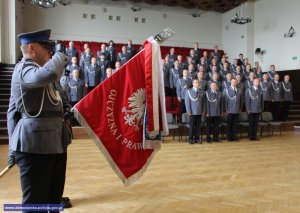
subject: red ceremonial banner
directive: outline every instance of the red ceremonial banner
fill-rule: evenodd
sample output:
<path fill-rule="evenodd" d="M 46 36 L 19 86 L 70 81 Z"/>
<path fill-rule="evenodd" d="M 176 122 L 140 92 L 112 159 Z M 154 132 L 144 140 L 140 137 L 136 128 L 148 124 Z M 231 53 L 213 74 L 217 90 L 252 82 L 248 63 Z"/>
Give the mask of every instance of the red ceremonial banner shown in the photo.
<path fill-rule="evenodd" d="M 145 49 L 140 52 L 123 66 L 114 74 L 99 85 L 74 107 L 74 112 L 75 116 L 93 139 L 108 161 L 113 169 L 125 185 L 129 185 L 139 178 L 144 172 L 149 164 L 155 153 L 160 148 L 150 149 L 143 149 L 145 111 L 147 107 L 146 102 L 148 95 L 153 99 L 152 88 L 152 80 L 151 75 L 145 76 L 145 70 L 148 66 L 148 74 L 151 73 L 152 61 L 152 46 L 151 42 L 145 42 Z M 147 103 L 149 107 L 151 110 L 153 102 Z M 146 84 L 149 87 L 146 92 Z M 152 119 L 152 116 L 148 116 L 148 119 Z M 152 124 L 151 129 L 154 129 Z M 158 100 L 157 94 L 156 99 Z"/>

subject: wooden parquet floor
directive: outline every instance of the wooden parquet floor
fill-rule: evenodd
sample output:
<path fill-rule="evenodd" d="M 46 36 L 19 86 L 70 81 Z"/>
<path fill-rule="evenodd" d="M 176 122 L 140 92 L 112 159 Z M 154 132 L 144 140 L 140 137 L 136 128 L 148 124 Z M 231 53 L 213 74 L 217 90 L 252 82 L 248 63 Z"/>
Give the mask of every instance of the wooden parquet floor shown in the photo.
<path fill-rule="evenodd" d="M 243 139 L 237 143 L 232 143 L 192 145 L 186 143 L 179 143 L 168 138 L 162 146 L 162 150 L 158 152 L 145 174 L 138 182 L 128 187 L 124 187 L 95 145 L 91 140 L 75 140 L 69 149 L 67 176 L 65 190 L 65 195 L 70 197 L 74 208 L 64 210 L 66 213 L 77 212 L 99 213 L 106 212 L 172 212 L 200 212 L 257 213 L 261 212 L 274 213 L 300 212 L 300 132 L 284 132 L 282 137 L 276 136 L 263 138 L 258 142 L 253 142 Z M 21 196 L 19 176 L 17 167 L 14 167 L 7 175 L 0 180 L 0 212 L 4 203 L 21 203 Z M 2 145 L 0 149 L 0 167 L 4 167 L 6 158 L 7 146 Z"/>

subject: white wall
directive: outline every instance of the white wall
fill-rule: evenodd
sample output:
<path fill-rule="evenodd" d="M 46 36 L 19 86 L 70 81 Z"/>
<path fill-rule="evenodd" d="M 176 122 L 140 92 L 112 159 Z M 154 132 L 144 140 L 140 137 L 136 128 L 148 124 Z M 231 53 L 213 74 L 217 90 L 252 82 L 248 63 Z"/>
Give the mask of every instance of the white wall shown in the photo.
<path fill-rule="evenodd" d="M 141 43 L 151 35 L 155 34 L 168 26 L 177 33 L 168 41 L 163 45 L 188 46 L 192 47 L 195 41 L 199 42 L 200 46 L 204 48 L 213 48 L 214 44 L 222 48 L 222 15 L 214 12 L 209 12 L 205 13 L 199 18 L 193 18 L 190 14 L 186 14 L 178 12 L 166 12 L 144 9 L 140 12 L 133 13 L 129 7 L 110 7 L 101 4 L 93 5 L 74 3 L 65 7 L 61 6 L 49 9 L 42 9 L 27 3 L 25 6 L 25 30 L 28 31 L 44 28 L 52 28 L 52 39 L 92 41 L 108 41 L 112 39 L 116 42 L 126 42 L 130 37 L 134 43 Z M 114 20 L 117 15 L 121 15 L 121 21 L 109 21 L 108 18 L 109 15 L 114 15 Z M 134 22 L 134 18 L 146 18 L 146 24 Z M 93 20 L 90 17 L 91 14 L 95 14 L 97 19 Z M 87 13 L 89 18 L 83 19 L 83 13 Z M 105 14 L 102 9 L 107 7 L 107 11 Z M 163 12 L 168 16 L 163 18 Z"/>
<path fill-rule="evenodd" d="M 279 0 L 259 0 L 255 2 L 254 12 L 255 10 L 255 33 L 254 46 L 255 48 L 259 47 L 267 51 L 263 57 L 255 57 L 260 63 L 265 71 L 269 69 L 270 64 L 275 64 L 277 70 L 281 70 L 300 69 L 300 21 L 300 11 L 299 13 L 300 4 L 300 0 L 289 0 L 285 1 Z M 283 34 L 288 31 L 291 26 L 295 27 L 296 35 L 292 38 L 283 38 Z M 292 60 L 292 56 L 297 56 L 298 60 Z"/>
<path fill-rule="evenodd" d="M 235 16 L 236 10 L 237 9 L 233 9 L 223 14 L 222 19 L 222 39 L 223 47 L 229 58 L 229 61 L 232 62 L 234 58 L 238 58 L 239 54 L 242 53 L 244 54 L 244 58 L 249 58 L 249 63 L 253 64 L 254 62 L 253 56 L 254 52 L 253 48 L 254 38 L 254 22 L 255 22 L 253 1 L 249 1 L 246 6 L 248 13 L 252 20 L 252 22 L 247 24 L 242 25 L 231 23 L 231 18 Z"/>

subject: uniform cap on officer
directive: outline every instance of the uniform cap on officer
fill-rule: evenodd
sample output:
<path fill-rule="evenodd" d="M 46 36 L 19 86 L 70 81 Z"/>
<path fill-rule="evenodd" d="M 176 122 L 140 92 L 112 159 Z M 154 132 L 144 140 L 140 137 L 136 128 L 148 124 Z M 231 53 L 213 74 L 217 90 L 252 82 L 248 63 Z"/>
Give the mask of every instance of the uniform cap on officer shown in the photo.
<path fill-rule="evenodd" d="M 37 31 L 24 33 L 17 35 L 17 37 L 20 41 L 22 45 L 25 44 L 34 43 L 49 42 L 50 40 L 49 41 L 51 30 L 49 29 L 44 29 L 46 30 L 41 30 Z"/>

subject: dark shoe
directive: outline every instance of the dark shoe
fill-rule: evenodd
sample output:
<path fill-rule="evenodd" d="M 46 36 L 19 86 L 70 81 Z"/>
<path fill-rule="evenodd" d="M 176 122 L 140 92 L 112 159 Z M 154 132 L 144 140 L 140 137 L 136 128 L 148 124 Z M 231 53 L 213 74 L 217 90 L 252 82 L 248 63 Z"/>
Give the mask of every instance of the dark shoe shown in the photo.
<path fill-rule="evenodd" d="M 189 141 L 189 144 L 194 144 L 194 142 L 193 141 Z"/>
<path fill-rule="evenodd" d="M 61 203 L 64 207 L 65 208 L 71 208 L 72 206 L 71 202 L 69 198 L 70 197 L 62 197 L 61 199 Z"/>

